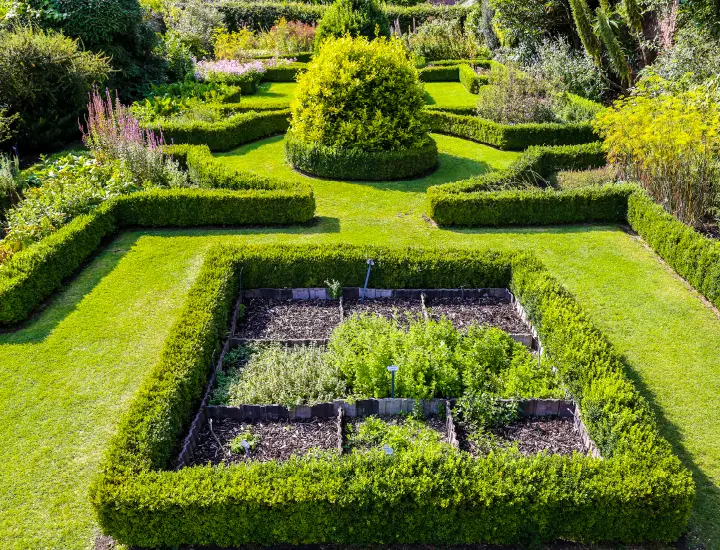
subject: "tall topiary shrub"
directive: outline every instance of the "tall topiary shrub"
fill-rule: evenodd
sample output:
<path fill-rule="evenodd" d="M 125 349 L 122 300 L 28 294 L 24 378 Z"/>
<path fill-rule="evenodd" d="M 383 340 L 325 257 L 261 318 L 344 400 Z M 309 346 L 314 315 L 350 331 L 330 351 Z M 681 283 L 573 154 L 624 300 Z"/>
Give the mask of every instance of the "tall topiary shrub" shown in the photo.
<path fill-rule="evenodd" d="M 424 91 L 415 68 L 402 42 L 398 39 L 379 39 L 371 41 L 364 37 L 355 38 L 346 36 L 339 38 L 328 38 L 319 53 L 309 65 L 307 71 L 299 77 L 296 96 L 291 106 L 292 116 L 291 127 L 286 140 L 286 152 L 291 163 L 300 169 L 318 175 L 339 177 L 345 179 L 394 179 L 425 171 L 434 166 L 437 155 L 435 144 L 428 135 L 423 112 Z"/>
<path fill-rule="evenodd" d="M 341 37 L 349 34 L 354 37 L 363 36 L 371 39 L 380 36 L 390 37 L 389 21 L 381 5 L 379 0 L 336 0 L 325 12 L 318 27 L 315 39 L 315 49 L 319 50 L 324 40 L 330 37 Z"/>

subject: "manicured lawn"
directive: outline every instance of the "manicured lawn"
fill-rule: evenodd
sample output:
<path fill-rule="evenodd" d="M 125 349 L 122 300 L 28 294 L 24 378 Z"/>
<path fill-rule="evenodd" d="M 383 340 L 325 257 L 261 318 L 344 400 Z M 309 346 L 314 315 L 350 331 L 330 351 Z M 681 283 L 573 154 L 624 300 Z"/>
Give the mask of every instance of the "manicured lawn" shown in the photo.
<path fill-rule="evenodd" d="M 315 180 L 319 221 L 303 227 L 212 230 L 190 229 L 127 232 L 119 236 L 41 314 L 21 330 L 0 335 L 0 436 L 5 445 L 0 446 L 0 539 L 4 548 L 86 548 L 91 545 L 94 523 L 87 497 L 88 485 L 119 415 L 157 357 L 163 340 L 209 246 L 219 242 L 362 243 L 423 246 L 528 249 L 534 251 L 577 297 L 628 360 L 630 373 L 660 416 L 663 432 L 692 471 L 698 484 L 699 497 L 692 526 L 694 535 L 711 548 L 720 545 L 720 411 L 717 403 L 720 387 L 720 321 L 708 307 L 635 238 L 614 227 L 589 226 L 534 229 L 440 230 L 423 219 L 426 186 L 508 164 L 513 155 L 453 138 L 436 136 L 442 154 L 440 170 L 428 178 L 414 181 L 370 184 Z M 282 136 L 240 148 L 220 157 L 243 168 L 303 179 L 282 162 Z"/>
<path fill-rule="evenodd" d="M 442 107 L 465 107 L 474 108 L 477 103 L 477 95 L 471 94 L 458 82 L 433 82 L 424 84 L 427 104 Z M 242 97 L 241 103 L 250 106 L 254 104 L 272 102 L 278 104 L 278 108 L 284 108 L 289 104 L 295 92 L 296 83 L 282 83 L 266 82 L 260 84 L 256 94 Z"/>
<path fill-rule="evenodd" d="M 241 97 L 241 103 L 248 105 L 271 102 L 278 102 L 278 108 L 284 108 L 288 105 L 295 93 L 296 83 L 286 83 L 267 82 L 259 84 L 256 94 Z"/>
<path fill-rule="evenodd" d="M 474 108 L 477 106 L 478 96 L 467 91 L 467 90 L 460 82 L 429 82 L 424 84 L 426 95 L 426 104 L 438 107 L 461 107 Z"/>

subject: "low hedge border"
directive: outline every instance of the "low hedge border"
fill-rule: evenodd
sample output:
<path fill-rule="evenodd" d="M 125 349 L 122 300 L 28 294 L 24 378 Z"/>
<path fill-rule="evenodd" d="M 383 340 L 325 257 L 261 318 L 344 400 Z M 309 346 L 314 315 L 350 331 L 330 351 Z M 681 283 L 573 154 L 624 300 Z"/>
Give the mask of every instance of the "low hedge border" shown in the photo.
<path fill-rule="evenodd" d="M 219 245 L 210 251 L 180 315 L 166 341 L 159 361 L 148 375 L 123 418 L 90 493 L 102 530 L 124 544 L 146 547 L 192 544 L 221 546 L 330 543 L 347 544 L 534 544 L 557 539 L 585 542 L 644 542 L 677 540 L 686 527 L 694 497 L 693 479 L 658 433 L 647 404 L 624 375 L 622 360 L 562 286 L 530 255 L 484 251 L 400 249 L 344 246 L 259 246 Z M 363 284 L 367 258 L 374 258 L 373 286 L 390 288 L 509 287 L 522 302 L 580 410 L 588 430 L 603 455 L 602 460 L 584 456 L 525 456 L 503 451 L 478 459 L 446 450 L 431 455 L 410 451 L 398 455 L 353 454 L 335 458 L 294 459 L 284 463 L 235 464 L 228 467 L 204 466 L 167 470 L 203 393 L 242 275 L 243 287 L 319 287 L 327 277 L 355 285 Z"/>
<path fill-rule="evenodd" d="M 459 65 L 452 65 L 450 66 L 436 66 L 426 67 L 418 70 L 420 82 L 459 82 Z"/>
<path fill-rule="evenodd" d="M 588 143 L 600 139 L 589 123 L 571 123 L 567 124 L 553 123 L 539 123 L 508 125 L 501 124 L 474 116 L 465 116 L 444 112 L 437 109 L 428 109 L 428 123 L 433 131 L 469 139 L 505 150 L 523 150 L 532 145 L 564 145 Z"/>
<path fill-rule="evenodd" d="M 262 77 L 262 82 L 295 82 L 299 73 L 300 73 L 307 69 L 308 63 L 306 62 L 295 62 L 267 68 Z"/>
<path fill-rule="evenodd" d="M 323 4 L 313 4 L 298 2 L 251 1 L 231 1 L 222 4 L 219 8 L 223 16 L 224 22 L 230 32 L 236 32 L 243 28 L 247 28 L 257 31 L 270 29 L 282 16 L 289 21 L 301 21 L 308 24 L 319 22 L 328 6 Z M 439 18 L 459 20 L 463 23 L 473 8 L 457 5 L 452 6 L 434 5 L 425 3 L 420 5 L 408 7 L 390 4 L 384 7 L 385 12 L 391 22 L 397 20 L 402 30 L 412 29 L 429 20 Z"/>
<path fill-rule="evenodd" d="M 394 151 L 367 152 L 357 149 L 346 150 L 338 147 L 328 147 L 318 143 L 308 143 L 294 137 L 292 131 L 288 131 L 285 136 L 285 157 L 296 170 L 315 176 L 343 180 L 372 181 L 382 181 L 408 179 L 425 175 L 437 167 L 438 161 L 438 152 L 436 142 L 428 136 L 428 142 L 420 146 Z"/>
<path fill-rule="evenodd" d="M 702 235 L 667 212 L 646 193 L 639 191 L 629 196 L 627 221 L 634 231 L 638 233 L 658 255 L 664 259 L 674 270 L 717 307 L 720 307 L 720 242 Z"/>
<path fill-rule="evenodd" d="M 480 75 L 468 64 L 461 64 L 459 67 L 459 80 L 470 93 L 478 94 L 480 87 L 490 83 L 489 77 L 485 75 Z"/>
<path fill-rule="evenodd" d="M 106 202 L 90 214 L 81 216 L 39 242 L 19 252 L 0 266 L 0 326 L 10 326 L 23 321 L 69 277 L 73 275 L 103 243 L 115 233 L 128 226 L 156 227 L 160 226 L 183 227 L 230 225 L 271 225 L 305 223 L 314 217 L 315 201 L 312 189 L 309 185 L 285 182 L 233 170 L 214 160 L 206 146 L 178 146 L 176 153 L 181 162 L 186 164 L 194 181 L 204 189 L 172 189 L 152 190 L 121 196 Z"/>
<path fill-rule="evenodd" d="M 145 125 L 150 129 L 163 132 L 166 142 L 206 145 L 213 151 L 225 151 L 246 143 L 285 132 L 289 126 L 290 109 L 259 111 L 252 110 L 231 115 L 226 119 L 219 122 L 194 121 L 187 123 L 176 123 L 166 122 L 161 125 L 156 123 Z M 230 108 L 232 104 L 222 105 L 224 110 Z"/>

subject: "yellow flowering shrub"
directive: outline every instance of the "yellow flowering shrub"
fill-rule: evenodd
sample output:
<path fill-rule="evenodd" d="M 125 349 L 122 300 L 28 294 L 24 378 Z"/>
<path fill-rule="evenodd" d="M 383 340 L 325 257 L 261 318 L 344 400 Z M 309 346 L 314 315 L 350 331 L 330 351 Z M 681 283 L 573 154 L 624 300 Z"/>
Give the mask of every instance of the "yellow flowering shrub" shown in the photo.
<path fill-rule="evenodd" d="M 605 141 L 609 162 L 616 166 L 624 178 L 639 181 L 655 200 L 684 222 L 695 226 L 717 208 L 720 185 L 720 106 L 716 90 L 708 86 L 680 89 L 657 77 L 650 77 L 641 82 L 633 94 L 616 102 L 613 106 L 598 115 L 595 124 Z"/>

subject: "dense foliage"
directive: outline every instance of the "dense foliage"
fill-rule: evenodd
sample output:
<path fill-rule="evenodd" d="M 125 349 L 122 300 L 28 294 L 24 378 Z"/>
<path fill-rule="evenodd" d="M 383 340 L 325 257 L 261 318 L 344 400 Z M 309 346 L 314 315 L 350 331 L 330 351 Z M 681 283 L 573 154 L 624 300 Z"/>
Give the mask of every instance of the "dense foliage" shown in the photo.
<path fill-rule="evenodd" d="M 78 135 L 77 121 L 87 101 L 88 94 L 94 82 L 103 82 L 111 72 L 107 59 L 100 55 L 84 51 L 80 47 L 78 42 L 53 31 L 44 31 L 22 26 L 12 30 L 0 30 L 0 104 L 11 114 L 17 115 L 17 119 L 11 126 L 22 150 L 41 150 L 54 147 Z"/>
<path fill-rule="evenodd" d="M 315 39 L 316 29 L 315 25 L 306 24 L 301 21 L 288 21 L 282 16 L 269 30 L 256 32 L 246 28 L 233 32 L 222 31 L 215 34 L 215 41 L 214 45 L 215 57 L 219 59 L 232 59 L 245 60 L 260 55 L 286 55 L 312 51 Z"/>
<path fill-rule="evenodd" d="M 218 385 L 213 399 L 219 403 L 231 405 L 252 404 L 281 404 L 287 406 L 328 402 L 344 397 L 347 391 L 344 379 L 337 367 L 323 348 L 312 346 L 300 346 L 291 349 L 275 343 L 275 345 L 255 346 L 233 350 L 225 356 L 224 370 L 218 376 Z"/>
<path fill-rule="evenodd" d="M 717 207 L 720 190 L 720 102 L 714 89 L 702 86 L 684 90 L 675 90 L 671 83 L 654 78 L 644 79 L 632 95 L 617 102 L 597 119 L 597 127 L 604 136 L 610 162 L 619 168 L 623 177 L 639 181 L 652 197 L 680 219 L 689 224 L 700 224 L 708 214 L 714 213 Z"/>
<path fill-rule="evenodd" d="M 404 38 L 415 56 L 429 62 L 437 60 L 458 59 L 472 59 L 487 55 L 487 50 L 471 35 L 466 32 L 460 20 L 435 19 L 422 25 L 414 32 L 405 35 Z M 397 29 L 403 31 L 406 29 Z"/>
<path fill-rule="evenodd" d="M 498 329 L 472 325 L 465 331 L 457 331 L 446 318 L 436 321 L 419 318 L 389 319 L 371 315 L 362 315 L 348 318 L 334 330 L 329 345 L 333 362 L 344 376 L 351 391 L 357 396 L 390 397 L 390 374 L 387 370 L 388 365 L 399 366 L 396 378 L 396 396 L 413 398 L 458 397 L 467 391 L 492 393 L 502 397 L 523 396 L 543 397 L 557 395 L 556 385 L 549 370 L 538 370 L 537 363 L 523 345 L 517 343 L 506 333 Z"/>
<path fill-rule="evenodd" d="M 398 39 L 380 39 L 369 41 L 365 38 L 328 38 L 320 52 L 308 66 L 308 70 L 299 77 L 296 95 L 291 107 L 292 113 L 291 131 L 297 139 L 322 145 L 361 149 L 365 151 L 393 150 L 424 144 L 428 139 L 422 113 L 424 102 L 423 88 L 418 79 L 418 74 L 403 45 Z"/>
<path fill-rule="evenodd" d="M 379 0 L 336 0 L 333 4 L 326 10 L 317 28 L 315 39 L 315 49 L 319 51 L 325 40 L 332 37 L 339 38 L 348 35 L 355 37 L 361 36 L 370 39 L 382 36 L 386 37 L 390 35 L 389 21 L 381 6 Z"/>

